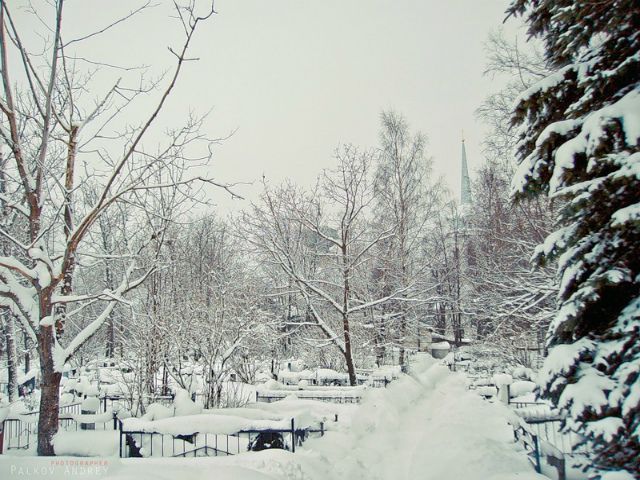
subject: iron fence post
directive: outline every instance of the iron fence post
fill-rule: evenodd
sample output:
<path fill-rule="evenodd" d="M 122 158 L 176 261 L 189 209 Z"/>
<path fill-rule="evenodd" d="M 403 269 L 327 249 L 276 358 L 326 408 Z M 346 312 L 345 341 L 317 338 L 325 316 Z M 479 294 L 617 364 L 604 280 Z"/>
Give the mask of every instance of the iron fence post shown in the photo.
<path fill-rule="evenodd" d="M 536 435 L 532 435 L 534 446 L 534 454 L 536 463 L 535 464 L 535 469 L 537 473 L 541 473 L 540 454 L 539 447 L 539 443 L 538 436 Z"/>
<path fill-rule="evenodd" d="M 119 454 L 120 458 L 123 458 L 122 451 L 122 439 L 123 441 L 122 434 L 123 436 L 122 429 L 122 424 L 123 423 L 119 422 L 119 445 L 120 443 Z"/>

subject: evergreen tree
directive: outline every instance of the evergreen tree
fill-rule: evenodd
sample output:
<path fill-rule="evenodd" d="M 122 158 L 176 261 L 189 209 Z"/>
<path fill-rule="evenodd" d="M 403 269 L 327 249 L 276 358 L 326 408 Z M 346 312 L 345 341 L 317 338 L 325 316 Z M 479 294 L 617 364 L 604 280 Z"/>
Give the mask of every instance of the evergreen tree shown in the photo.
<path fill-rule="evenodd" d="M 519 138 L 517 153 L 520 163 L 513 185 L 516 200 L 543 194 L 561 201 L 558 229 L 536 250 L 536 258 L 540 263 L 557 258 L 560 288 L 556 315 L 549 332 L 549 344 L 552 348 L 542 376 L 542 392 L 568 414 L 565 428 L 578 431 L 593 448 L 592 471 L 596 477 L 608 470 L 625 469 L 640 478 L 640 349 L 640 90 L 640 6 L 636 0 L 581 1 L 569 0 L 513 0 L 507 14 L 525 17 L 530 35 L 544 41 L 546 58 L 555 72 L 522 93 L 516 103 L 513 119 Z"/>

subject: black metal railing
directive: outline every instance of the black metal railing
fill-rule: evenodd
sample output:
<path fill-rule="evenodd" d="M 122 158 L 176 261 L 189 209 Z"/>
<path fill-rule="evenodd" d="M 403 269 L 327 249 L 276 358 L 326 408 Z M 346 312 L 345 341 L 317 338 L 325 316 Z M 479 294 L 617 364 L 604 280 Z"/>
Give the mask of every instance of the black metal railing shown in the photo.
<path fill-rule="evenodd" d="M 537 472 L 541 473 L 543 461 L 550 466 L 556 469 L 558 480 L 565 480 L 567 475 L 566 462 L 583 456 L 588 457 L 590 453 L 588 447 L 582 443 L 581 439 L 576 433 L 563 431 L 562 426 L 563 418 L 554 418 L 523 420 L 518 424 L 513 425 L 515 439 L 523 444 Z"/>
<path fill-rule="evenodd" d="M 528 457 L 534 468 L 537 473 L 541 473 L 540 448 L 539 437 L 521 425 L 514 425 L 514 438 L 516 442 L 520 442 L 523 446 Z"/>
<path fill-rule="evenodd" d="M 120 435 L 119 454 L 121 458 L 130 457 L 175 457 L 224 456 L 233 455 L 248 451 L 257 451 L 272 448 L 277 448 L 295 452 L 296 446 L 300 446 L 309 436 L 317 434 L 324 436 L 324 424 L 320 423 L 320 429 L 303 428 L 297 429 L 292 418 L 290 428 L 284 429 L 266 429 L 244 430 L 230 434 L 203 433 L 199 432 L 181 435 L 170 434 L 158 432 L 132 431 L 124 430 L 122 422 L 117 420 Z"/>
<path fill-rule="evenodd" d="M 3 451 L 7 451 L 11 449 L 28 449 L 33 439 L 37 438 L 37 412 L 33 412 L 19 417 L 5 419 L 2 426 L 3 434 Z M 85 429 L 96 430 L 117 430 L 117 425 L 115 415 L 107 420 L 101 421 L 83 421 L 82 418 L 78 419 L 76 414 L 68 413 L 60 413 L 58 421 L 58 425 L 59 431 L 76 431 Z"/>

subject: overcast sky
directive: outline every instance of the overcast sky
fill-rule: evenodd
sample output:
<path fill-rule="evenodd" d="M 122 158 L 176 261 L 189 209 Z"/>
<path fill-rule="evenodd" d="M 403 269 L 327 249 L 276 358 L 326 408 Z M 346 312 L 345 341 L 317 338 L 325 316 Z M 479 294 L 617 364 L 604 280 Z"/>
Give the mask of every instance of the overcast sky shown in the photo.
<path fill-rule="evenodd" d="M 463 128 L 471 173 L 481 162 L 482 125 L 474 118 L 474 110 L 498 84 L 482 75 L 485 63 L 484 43 L 489 32 L 501 26 L 507 2 L 503 0 L 216 0 L 217 15 L 202 26 L 191 54 L 201 59 L 188 65 L 163 120 L 179 122 L 190 106 L 201 113 L 212 109 L 205 128 L 211 136 L 220 137 L 237 128 L 236 133 L 217 148 L 213 174 L 219 181 L 255 181 L 264 175 L 273 184 L 287 177 L 309 185 L 322 168 L 333 166 L 332 152 L 339 143 L 353 143 L 364 147 L 377 145 L 380 111 L 391 108 L 404 115 L 413 129 L 423 131 L 429 138 L 428 152 L 433 156 L 436 174 L 444 176 L 452 190 L 459 195 L 461 132 Z M 167 68 L 172 59 L 165 46 L 176 43 L 178 27 L 169 17 L 169 2 L 158 0 L 162 4 L 101 37 L 84 43 L 84 54 L 107 61 L 138 63 L 142 60 L 157 69 Z M 132 9 L 134 2 L 121 0 L 100 1 L 68 0 L 63 21 L 68 37 L 101 25 Z M 215 201 L 227 210 L 230 202 L 217 191 Z M 252 199 L 257 188 L 242 187 L 238 191 Z"/>

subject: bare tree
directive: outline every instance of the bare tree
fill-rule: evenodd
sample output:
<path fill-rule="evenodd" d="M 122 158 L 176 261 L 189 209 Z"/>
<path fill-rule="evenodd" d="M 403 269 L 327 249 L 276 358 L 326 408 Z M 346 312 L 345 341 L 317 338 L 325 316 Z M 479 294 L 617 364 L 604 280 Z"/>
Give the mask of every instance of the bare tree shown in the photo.
<path fill-rule="evenodd" d="M 188 57 L 187 52 L 199 25 L 214 13 L 212 4 L 199 14 L 193 1 L 185 6 L 176 5 L 176 14 L 183 28 L 184 40 L 180 47 L 170 49 L 175 57 L 175 66 L 157 102 L 141 125 L 130 128 L 117 123 L 134 98 L 145 93 L 144 87 L 128 88 L 119 81 L 90 106 L 82 97 L 83 84 L 70 59 L 70 53 L 83 40 L 108 31 L 113 24 L 81 38 L 63 41 L 63 0 L 54 2 L 51 41 L 45 51 L 48 58 L 36 56 L 24 43 L 22 33 L 6 2 L 0 3 L 0 57 L 2 83 L 0 135 L 10 151 L 7 173 L 8 186 L 3 193 L 5 205 L 22 218 L 24 227 L 19 231 L 0 230 L 1 236 L 9 241 L 20 254 L 0 257 L 0 295 L 3 304 L 13 311 L 37 346 L 40 363 L 42 389 L 38 430 L 38 455 L 54 455 L 52 439 L 58 428 L 58 390 L 63 366 L 99 329 L 125 294 L 143 282 L 154 269 L 140 270 L 136 258 L 154 239 L 137 237 L 130 242 L 125 271 L 110 290 L 74 294 L 74 278 L 82 263 L 83 248 L 102 215 L 121 201 L 145 210 L 145 194 L 160 189 L 177 189 L 188 195 L 187 189 L 195 177 L 177 181 L 157 174 L 171 168 L 179 170 L 192 163 L 204 163 L 209 156 L 211 142 L 199 134 L 200 120 L 190 119 L 181 128 L 169 133 L 167 145 L 154 153 L 144 149 L 143 142 L 171 94 Z M 88 179 L 76 166 L 82 158 L 92 161 L 89 174 L 99 185 L 98 195 L 91 204 L 84 204 L 76 198 Z M 61 337 L 70 318 L 82 316 L 88 306 L 101 305 L 99 313 L 64 345 Z M 204 146 L 204 154 L 189 157 L 187 150 L 200 141 Z M 126 17 L 134 16 L 140 8 Z"/>
<path fill-rule="evenodd" d="M 394 235 L 396 226 L 392 225 L 386 231 L 374 231 L 368 218 L 373 200 L 373 188 L 369 177 L 374 154 L 370 152 L 361 152 L 352 146 L 346 146 L 336 151 L 337 169 L 322 173 L 317 188 L 309 195 L 292 188 L 281 189 L 275 193 L 267 189 L 261 206 L 254 206 L 252 216 L 244 216 L 250 227 L 250 240 L 273 264 L 277 266 L 288 280 L 286 288 L 293 288 L 303 300 L 306 308 L 305 319 L 301 323 L 318 327 L 329 342 L 339 349 L 345 360 L 351 384 L 356 385 L 353 334 L 354 320 L 362 318 L 374 307 L 400 295 L 403 290 L 395 290 L 385 297 L 368 298 L 370 292 L 362 283 L 371 268 L 371 254 L 374 246 Z"/>

